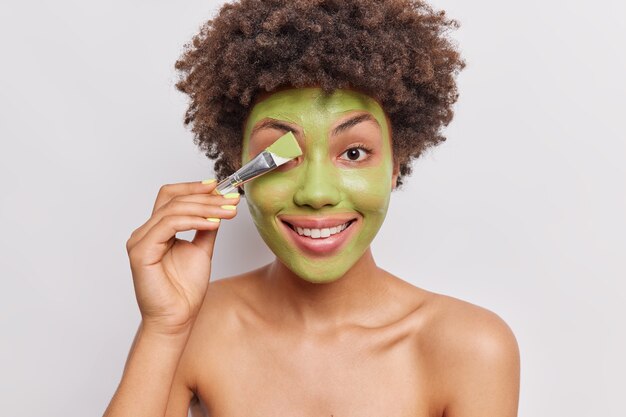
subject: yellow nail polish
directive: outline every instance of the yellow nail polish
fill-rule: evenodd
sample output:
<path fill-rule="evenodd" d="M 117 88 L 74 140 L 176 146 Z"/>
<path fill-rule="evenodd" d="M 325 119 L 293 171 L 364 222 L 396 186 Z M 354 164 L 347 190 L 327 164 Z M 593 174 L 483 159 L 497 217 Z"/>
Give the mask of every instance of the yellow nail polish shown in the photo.
<path fill-rule="evenodd" d="M 206 220 L 213 222 L 219 223 L 220 221 L 220 219 L 218 218 L 206 218 Z"/>
<path fill-rule="evenodd" d="M 238 193 L 229 193 L 224 195 L 225 198 L 229 198 L 230 199 L 239 197 L 241 195 Z"/>
<path fill-rule="evenodd" d="M 221 208 L 227 210 L 236 210 L 236 206 L 232 205 L 222 205 Z"/>
<path fill-rule="evenodd" d="M 210 184 L 217 181 L 215 180 L 217 179 L 206 179 L 202 181 L 202 184 Z"/>

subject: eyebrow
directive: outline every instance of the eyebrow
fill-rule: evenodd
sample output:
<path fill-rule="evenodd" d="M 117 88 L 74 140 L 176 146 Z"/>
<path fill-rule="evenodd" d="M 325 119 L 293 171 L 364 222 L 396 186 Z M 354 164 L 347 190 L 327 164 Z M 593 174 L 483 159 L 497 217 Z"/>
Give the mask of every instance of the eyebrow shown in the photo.
<path fill-rule="evenodd" d="M 346 120 L 332 130 L 331 136 L 337 135 L 364 121 L 371 121 L 379 125 L 378 121 L 369 113 L 361 113 L 363 114 L 358 114 Z M 290 125 L 275 119 L 265 119 L 256 125 L 251 132 L 251 136 L 260 130 L 268 128 L 280 130 L 287 132 L 291 131 L 297 133 L 299 129 Z"/>
<path fill-rule="evenodd" d="M 296 132 L 299 130 L 283 122 L 273 119 L 265 119 L 258 124 L 252 129 L 251 136 L 260 130 L 268 128 L 280 130 L 287 132 L 291 131 Z"/>
<path fill-rule="evenodd" d="M 377 120 L 369 113 L 363 113 L 350 118 L 339 125 L 332 130 L 331 134 L 332 136 L 337 135 L 342 132 L 345 131 L 358 124 L 365 121 L 371 121 L 379 125 Z"/>

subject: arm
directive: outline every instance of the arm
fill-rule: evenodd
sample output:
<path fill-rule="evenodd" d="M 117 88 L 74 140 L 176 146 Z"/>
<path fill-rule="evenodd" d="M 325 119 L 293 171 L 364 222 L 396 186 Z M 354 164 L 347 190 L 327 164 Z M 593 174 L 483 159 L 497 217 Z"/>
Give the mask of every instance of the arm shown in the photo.
<path fill-rule="evenodd" d="M 135 417 L 148 416 L 164 416 L 178 363 L 184 349 L 190 330 L 174 335 L 166 335 L 146 329 L 142 323 L 138 330 L 125 366 L 122 379 L 117 390 L 104 414 L 104 417 L 114 417 L 131 416 Z M 181 416 L 186 416 L 186 412 Z"/>
<path fill-rule="evenodd" d="M 172 389 L 175 388 L 171 415 L 186 416 L 186 411 L 179 406 L 188 395 L 186 408 L 189 404 L 190 390 L 181 389 L 175 377 L 181 357 L 209 284 L 214 243 L 221 219 L 230 219 L 236 216 L 235 205 L 240 201 L 237 195 L 222 196 L 214 193 L 216 180 L 163 185 L 159 191 L 151 216 L 143 225 L 135 229 L 126 243 L 137 301 L 143 318 L 130 351 L 120 384 L 104 414 L 105 417 L 140 416 L 161 417 L 165 415 Z M 190 242 L 176 238 L 177 233 L 195 229 L 194 237 Z"/>

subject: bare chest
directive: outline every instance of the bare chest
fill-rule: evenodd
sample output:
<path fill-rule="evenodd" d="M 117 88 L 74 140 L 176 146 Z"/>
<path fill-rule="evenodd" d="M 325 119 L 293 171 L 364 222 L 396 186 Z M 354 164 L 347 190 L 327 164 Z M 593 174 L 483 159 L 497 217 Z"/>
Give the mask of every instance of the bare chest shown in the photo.
<path fill-rule="evenodd" d="M 367 331 L 359 330 L 318 338 L 255 332 L 242 333 L 225 343 L 214 343 L 206 352 L 205 361 L 197 376 L 197 393 L 212 417 L 267 417 L 271 416 L 334 417 L 356 416 L 361 417 L 420 417 L 433 416 L 428 380 L 410 336 L 397 331 Z"/>

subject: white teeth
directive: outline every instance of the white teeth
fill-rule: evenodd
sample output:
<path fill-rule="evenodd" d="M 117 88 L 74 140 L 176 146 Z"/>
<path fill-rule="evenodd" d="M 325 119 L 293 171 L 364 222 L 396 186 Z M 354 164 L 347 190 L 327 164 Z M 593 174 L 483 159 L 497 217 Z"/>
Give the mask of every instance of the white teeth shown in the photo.
<path fill-rule="evenodd" d="M 302 236 L 303 235 L 315 239 L 322 238 L 326 238 L 330 236 L 341 232 L 347 228 L 349 221 L 339 226 L 333 227 L 332 228 L 314 229 L 295 227 L 298 234 Z"/>

